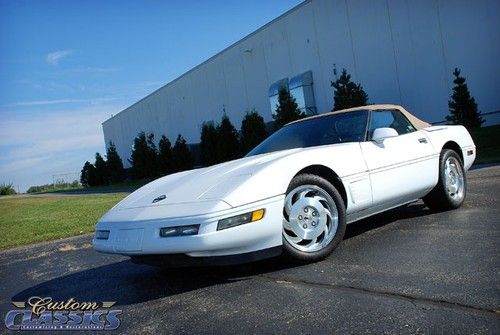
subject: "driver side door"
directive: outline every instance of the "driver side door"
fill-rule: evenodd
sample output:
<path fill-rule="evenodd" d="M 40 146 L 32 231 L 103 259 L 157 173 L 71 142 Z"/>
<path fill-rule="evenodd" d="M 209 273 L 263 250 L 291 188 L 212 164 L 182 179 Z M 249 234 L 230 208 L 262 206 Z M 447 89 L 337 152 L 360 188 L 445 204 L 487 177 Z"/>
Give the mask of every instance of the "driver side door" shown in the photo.
<path fill-rule="evenodd" d="M 385 209 L 422 197 L 434 183 L 437 174 L 434 151 L 432 145 L 424 132 L 417 130 L 399 110 L 376 110 L 371 112 L 370 124 L 368 128 L 367 141 L 361 143 L 362 152 L 368 168 L 372 188 L 373 200 L 373 206 Z M 398 132 L 398 136 L 387 138 L 378 143 L 372 140 L 373 131 L 378 128 L 393 128 Z"/>

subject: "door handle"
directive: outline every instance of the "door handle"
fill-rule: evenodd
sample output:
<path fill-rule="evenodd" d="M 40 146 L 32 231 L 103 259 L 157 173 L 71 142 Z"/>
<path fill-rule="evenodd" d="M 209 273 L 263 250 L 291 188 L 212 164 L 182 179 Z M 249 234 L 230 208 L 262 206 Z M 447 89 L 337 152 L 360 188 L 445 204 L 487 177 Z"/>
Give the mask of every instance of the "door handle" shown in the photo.
<path fill-rule="evenodd" d="M 423 144 L 427 143 L 427 139 L 425 138 L 420 138 L 418 139 L 419 143 L 425 143 Z"/>

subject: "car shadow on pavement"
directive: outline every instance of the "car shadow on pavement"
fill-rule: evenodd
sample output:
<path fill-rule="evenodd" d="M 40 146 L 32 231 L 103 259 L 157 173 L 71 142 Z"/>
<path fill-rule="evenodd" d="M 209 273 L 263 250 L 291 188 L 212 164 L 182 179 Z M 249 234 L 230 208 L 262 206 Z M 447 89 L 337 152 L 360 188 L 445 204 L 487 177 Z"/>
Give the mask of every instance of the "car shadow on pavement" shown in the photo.
<path fill-rule="evenodd" d="M 25 301 L 32 296 L 49 297 L 56 301 L 62 301 L 73 297 L 79 301 L 116 301 L 118 306 L 130 305 L 145 302 L 217 285 L 222 285 L 244 280 L 251 280 L 254 276 L 305 265 L 291 263 L 280 257 L 262 261 L 234 266 L 175 268 L 165 269 L 135 264 L 127 260 L 96 267 L 49 280 L 20 292 L 12 297 L 12 301 Z M 395 209 L 358 222 L 348 226 L 345 239 L 351 238 L 373 229 L 402 220 L 427 215 L 431 213 L 422 203 Z"/>
<path fill-rule="evenodd" d="M 435 212 L 431 211 L 427 206 L 420 202 L 411 204 L 395 208 L 386 212 L 381 213 L 348 225 L 345 234 L 344 239 L 348 239 L 354 237 L 371 230 L 394 223 L 400 220 L 409 219 L 435 214 Z"/>

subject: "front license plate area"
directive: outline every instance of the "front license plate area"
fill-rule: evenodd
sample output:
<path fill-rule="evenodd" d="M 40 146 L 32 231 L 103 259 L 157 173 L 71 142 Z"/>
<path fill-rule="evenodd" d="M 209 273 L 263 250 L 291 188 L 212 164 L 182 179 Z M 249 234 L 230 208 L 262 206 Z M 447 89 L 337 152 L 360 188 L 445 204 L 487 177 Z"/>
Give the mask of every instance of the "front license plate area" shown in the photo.
<path fill-rule="evenodd" d="M 116 238 L 116 251 L 121 252 L 142 251 L 143 229 L 123 229 L 119 230 Z"/>

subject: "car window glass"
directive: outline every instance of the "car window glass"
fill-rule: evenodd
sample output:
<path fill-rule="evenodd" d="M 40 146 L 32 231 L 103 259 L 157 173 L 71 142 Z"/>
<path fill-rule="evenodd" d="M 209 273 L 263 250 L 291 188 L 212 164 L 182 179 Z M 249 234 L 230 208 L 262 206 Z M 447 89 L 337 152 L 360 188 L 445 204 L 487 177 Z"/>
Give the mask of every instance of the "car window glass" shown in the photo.
<path fill-rule="evenodd" d="M 368 138 L 371 139 L 373 134 L 373 131 L 378 128 L 391 128 L 395 129 L 398 133 L 400 135 L 406 134 L 415 131 L 415 128 L 401 112 L 397 110 L 378 110 L 376 111 L 372 111 L 371 116 L 371 122 L 370 124 Z"/>
<path fill-rule="evenodd" d="M 307 147 L 331 144 L 351 142 L 361 142 L 365 140 L 365 135 L 368 117 L 368 112 L 364 110 L 352 112 L 335 114 L 302 121 L 285 126 L 269 137 L 246 155 L 251 156 L 264 153 L 295 148 L 303 148 Z"/>

